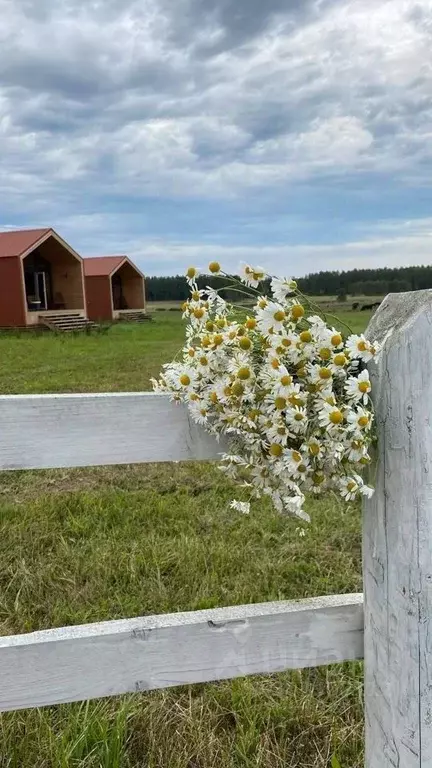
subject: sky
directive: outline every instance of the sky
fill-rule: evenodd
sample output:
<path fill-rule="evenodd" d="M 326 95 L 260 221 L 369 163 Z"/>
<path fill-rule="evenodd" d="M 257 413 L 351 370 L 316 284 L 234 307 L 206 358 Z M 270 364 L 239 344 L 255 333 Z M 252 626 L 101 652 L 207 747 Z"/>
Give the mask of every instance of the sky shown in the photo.
<path fill-rule="evenodd" d="M 0 0 L 0 230 L 51 226 L 82 255 L 128 254 L 148 275 L 182 273 L 190 263 L 202 267 L 216 258 L 227 271 L 235 271 L 241 260 L 262 266 L 273 274 L 298 276 L 321 270 L 431 263 L 432 251 L 432 0 L 126 0 Z"/>

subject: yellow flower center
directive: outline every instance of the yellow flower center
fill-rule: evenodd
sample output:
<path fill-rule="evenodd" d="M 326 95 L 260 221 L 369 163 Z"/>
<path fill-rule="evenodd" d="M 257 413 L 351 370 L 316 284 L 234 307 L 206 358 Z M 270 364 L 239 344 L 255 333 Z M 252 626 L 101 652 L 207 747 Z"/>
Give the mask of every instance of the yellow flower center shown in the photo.
<path fill-rule="evenodd" d="M 200 357 L 199 361 L 202 366 L 206 366 L 208 365 L 208 361 L 207 357 L 203 356 L 201 357 Z"/>
<path fill-rule="evenodd" d="M 328 348 L 321 348 L 319 352 L 319 356 L 320 356 L 322 360 L 329 360 L 331 357 L 331 350 Z"/>
<path fill-rule="evenodd" d="M 198 301 L 200 298 L 200 293 L 197 291 L 193 291 L 191 295 L 193 300 L 196 301 Z"/>
<path fill-rule="evenodd" d="M 219 273 L 221 269 L 220 264 L 216 261 L 212 261 L 214 262 L 210 262 L 209 267 L 208 267 L 210 272 L 213 274 L 215 274 Z"/>
<path fill-rule="evenodd" d="M 203 337 L 201 344 L 205 348 L 209 346 L 210 346 L 211 342 L 210 338 L 207 336 Z"/>
<path fill-rule="evenodd" d="M 240 381 L 236 381 L 232 386 L 232 393 L 237 397 L 239 397 L 243 395 L 244 391 L 244 386 Z"/>
<path fill-rule="evenodd" d="M 301 464 L 298 465 L 297 470 L 302 473 L 304 473 L 308 470 L 307 469 L 306 465 L 301 463 Z"/>
<path fill-rule="evenodd" d="M 266 299 L 263 298 L 259 300 L 258 304 L 259 308 L 263 309 L 267 306 L 267 302 L 268 303 Z"/>
<path fill-rule="evenodd" d="M 319 378 L 323 380 L 326 380 L 332 378 L 332 374 L 329 368 L 323 367 L 322 366 L 319 370 Z"/>
<path fill-rule="evenodd" d="M 359 381 L 358 387 L 360 392 L 365 393 L 367 393 L 370 389 L 370 382 L 365 380 L 360 382 Z"/>
<path fill-rule="evenodd" d="M 297 411 L 294 415 L 294 420 L 297 421 L 302 421 L 304 418 L 304 414 L 301 412 Z"/>
<path fill-rule="evenodd" d="M 282 436 L 286 434 L 287 430 L 282 426 L 277 428 L 277 433 Z"/>
<path fill-rule="evenodd" d="M 198 401 L 199 400 L 199 396 L 195 393 L 192 393 L 190 396 L 190 400 L 194 402 Z"/>
<path fill-rule="evenodd" d="M 297 376 L 300 378 L 304 378 L 307 374 L 306 368 L 302 366 L 297 371 Z"/>
<path fill-rule="evenodd" d="M 291 315 L 294 320 L 297 320 L 303 317 L 305 313 L 305 310 L 303 306 L 299 304 L 295 304 L 292 308 L 291 311 Z"/>
<path fill-rule="evenodd" d="M 183 302 L 181 306 L 182 311 L 185 312 L 188 308 L 188 302 L 186 301 L 187 302 Z"/>
<path fill-rule="evenodd" d="M 235 331 L 230 331 L 229 334 L 229 339 L 233 340 L 237 336 L 237 332 Z"/>
<path fill-rule="evenodd" d="M 275 358 L 271 361 L 271 365 L 273 369 L 277 370 L 280 366 L 280 361 L 276 358 Z"/>
<path fill-rule="evenodd" d="M 276 409 L 280 410 L 284 410 L 286 407 L 286 399 L 283 397 L 276 397 L 275 400 L 275 405 Z"/>
<path fill-rule="evenodd" d="M 181 385 L 186 386 L 190 385 L 191 381 L 190 377 L 186 374 L 182 374 L 180 377 L 180 381 Z"/>
<path fill-rule="evenodd" d="M 216 334 L 213 339 L 213 342 L 215 346 L 220 346 L 223 342 L 223 336 L 219 334 Z"/>
<path fill-rule="evenodd" d="M 188 353 L 189 357 L 193 358 L 195 355 L 195 350 L 192 348 L 191 347 L 188 351 Z"/>
<path fill-rule="evenodd" d="M 358 425 L 362 428 L 367 426 L 369 422 L 369 417 L 365 415 L 358 418 Z"/>
<path fill-rule="evenodd" d="M 315 443 L 313 443 L 309 445 L 309 452 L 312 456 L 316 456 L 319 455 L 320 451 L 320 447 L 319 444 Z"/>
<path fill-rule="evenodd" d="M 211 320 L 207 321 L 205 326 L 207 331 L 212 332 L 213 332 L 214 328 L 214 324 Z"/>
<path fill-rule="evenodd" d="M 252 330 L 256 328 L 256 321 L 254 318 L 250 318 L 248 317 L 245 323 L 245 325 L 247 329 Z"/>
<path fill-rule="evenodd" d="M 202 308 L 196 308 L 193 313 L 194 315 L 197 319 L 201 319 L 204 315 L 205 314 L 205 310 Z"/>
<path fill-rule="evenodd" d="M 334 334 L 331 338 L 331 344 L 334 346 L 339 346 L 342 342 L 342 338 L 341 334 Z"/>
<path fill-rule="evenodd" d="M 277 443 L 271 443 L 269 451 L 272 456 L 279 457 L 283 454 L 283 449 L 281 445 Z"/>
<path fill-rule="evenodd" d="M 329 415 L 329 419 L 331 423 L 336 425 L 341 423 L 343 420 L 343 415 L 341 411 L 337 409 L 334 409 Z"/>
<path fill-rule="evenodd" d="M 310 333 L 311 332 L 307 330 L 300 333 L 300 340 L 304 343 L 308 343 L 312 341 L 312 334 Z"/>
<path fill-rule="evenodd" d="M 291 346 L 292 342 L 289 338 L 284 338 L 282 341 L 282 345 L 287 348 Z"/>
<path fill-rule="evenodd" d="M 197 269 L 194 267 L 189 267 L 186 272 L 187 276 L 189 279 L 193 279 L 197 274 Z"/>
<path fill-rule="evenodd" d="M 340 354 L 335 355 L 333 361 L 336 366 L 343 366 L 346 364 L 347 360 L 344 354 L 340 353 Z"/>
<path fill-rule="evenodd" d="M 297 395 L 293 393 L 288 399 L 291 405 L 293 406 L 297 406 L 301 407 L 304 403 L 303 399 Z"/>
<path fill-rule="evenodd" d="M 280 381 L 283 386 L 289 386 L 292 382 L 292 378 L 291 376 L 286 374 L 282 376 Z"/>
<path fill-rule="evenodd" d="M 297 463 L 301 462 L 301 458 L 302 460 L 301 454 L 297 451 L 293 450 L 291 454 L 292 456 L 293 461 L 294 461 Z"/>
<path fill-rule="evenodd" d="M 325 479 L 324 473 L 318 471 L 313 473 L 312 478 L 314 485 L 319 485 L 323 483 Z"/>
<path fill-rule="evenodd" d="M 218 402 L 218 397 L 216 392 L 212 392 L 210 395 L 210 399 L 213 404 L 217 404 Z"/>
<path fill-rule="evenodd" d="M 243 327 L 239 327 L 237 331 L 237 335 L 240 337 L 245 335 L 246 331 L 245 330 Z"/>
<path fill-rule="evenodd" d="M 231 386 L 228 386 L 224 387 L 224 394 L 226 397 L 230 397 L 232 393 L 232 389 Z"/>
<path fill-rule="evenodd" d="M 264 276 L 264 273 L 259 271 L 254 271 L 252 272 L 253 280 L 256 281 L 260 282 L 259 281 L 263 280 Z"/>
<path fill-rule="evenodd" d="M 249 418 L 254 421 L 259 416 L 260 412 L 258 409 L 251 409 L 251 410 L 249 413 Z"/>
<path fill-rule="evenodd" d="M 348 491 L 351 492 L 357 487 L 357 484 L 353 481 L 351 481 L 347 483 L 347 487 L 346 485 Z"/>
<path fill-rule="evenodd" d="M 245 380 L 249 379 L 251 375 L 251 371 L 249 367 L 245 366 L 239 369 L 237 373 L 237 377 L 241 380 Z"/>
<path fill-rule="evenodd" d="M 247 350 L 251 347 L 252 343 L 250 339 L 246 336 L 240 338 L 239 344 L 240 346 L 243 350 Z"/>
<path fill-rule="evenodd" d="M 222 329 L 226 326 L 226 322 L 225 318 L 220 318 L 217 320 L 217 324 L 218 328 Z"/>
<path fill-rule="evenodd" d="M 273 315 L 274 319 L 278 322 L 282 322 L 285 318 L 285 312 L 282 310 L 277 310 Z"/>
<path fill-rule="evenodd" d="M 366 351 L 367 349 L 367 344 L 364 340 L 360 340 L 357 345 L 357 349 L 362 352 Z"/>

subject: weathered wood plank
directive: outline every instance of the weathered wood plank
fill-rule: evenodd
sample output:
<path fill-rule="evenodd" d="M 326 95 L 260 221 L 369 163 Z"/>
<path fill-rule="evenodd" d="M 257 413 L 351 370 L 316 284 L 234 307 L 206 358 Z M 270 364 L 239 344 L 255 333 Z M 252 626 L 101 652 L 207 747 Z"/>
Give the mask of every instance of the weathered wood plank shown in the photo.
<path fill-rule="evenodd" d="M 375 496 L 365 504 L 364 516 L 365 660 L 366 768 L 425 768 L 432 765 L 432 624 L 432 434 L 430 413 L 432 398 L 432 290 L 388 296 L 370 324 L 367 336 L 385 342 L 377 366 L 371 365 L 379 441 Z"/>
<path fill-rule="evenodd" d="M 296 602 L 279 602 L 146 617 L 49 630 L 23 635 L 0 638 L 0 711 L 18 709 L 208 681 L 220 680 L 258 673 L 268 673 L 361 658 L 363 654 L 363 625 L 362 594 L 314 598 Z"/>
<path fill-rule="evenodd" d="M 131 463 L 215 459 L 224 448 L 189 418 L 187 407 L 171 402 L 168 395 L 150 393 L 0 396 L 0 470 L 72 467 Z"/>

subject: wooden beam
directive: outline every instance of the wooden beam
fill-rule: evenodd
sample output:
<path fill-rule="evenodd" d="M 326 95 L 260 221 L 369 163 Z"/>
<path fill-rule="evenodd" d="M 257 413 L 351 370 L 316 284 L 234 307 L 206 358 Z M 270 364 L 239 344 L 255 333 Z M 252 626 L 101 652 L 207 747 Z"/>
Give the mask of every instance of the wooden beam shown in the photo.
<path fill-rule="evenodd" d="M 168 395 L 149 393 L 121 393 L 114 394 L 28 395 L 0 396 L 0 470 L 55 468 L 134 463 L 216 459 L 225 448 L 192 421 L 185 406 L 171 402 Z"/>
<path fill-rule="evenodd" d="M 432 398 L 432 290 L 388 296 L 371 322 L 367 332 L 368 337 L 384 343 L 377 365 L 370 365 L 379 442 L 375 482 L 376 494 L 364 507 L 365 664 L 366 768 L 420 768 L 432 765 L 432 666 L 431 643 L 432 591 L 432 484 L 431 480 L 432 434 L 430 413 Z"/>
<path fill-rule="evenodd" d="M 4 711 L 162 688 L 326 664 L 362 658 L 363 652 L 363 623 L 362 594 L 313 598 L 295 602 L 278 602 L 145 617 L 48 630 L 22 635 L 0 638 L 0 710 Z"/>

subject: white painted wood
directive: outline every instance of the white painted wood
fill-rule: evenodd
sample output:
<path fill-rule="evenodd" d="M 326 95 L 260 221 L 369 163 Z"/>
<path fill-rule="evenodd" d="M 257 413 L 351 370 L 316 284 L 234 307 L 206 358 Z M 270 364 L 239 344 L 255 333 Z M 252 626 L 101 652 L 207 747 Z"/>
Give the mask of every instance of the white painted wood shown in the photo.
<path fill-rule="evenodd" d="M 366 768 L 430 768 L 432 764 L 432 442 L 431 415 L 432 393 L 432 290 L 388 296 L 369 325 L 367 336 L 385 342 L 377 366 L 370 366 L 373 385 L 379 440 L 375 495 L 364 507 L 365 663 Z"/>
<path fill-rule="evenodd" d="M 0 711 L 32 707 L 201 682 L 227 679 L 257 673 L 268 673 L 361 658 L 363 654 L 363 623 L 362 594 L 314 598 L 296 602 L 278 602 L 138 618 L 35 632 L 31 634 L 0 638 Z"/>
<path fill-rule="evenodd" d="M 185 406 L 171 402 L 168 395 L 151 393 L 121 393 L 115 394 L 28 395 L 0 396 L 0 470 L 72 467 L 131 463 L 215 459 L 225 448 L 192 421 Z"/>

